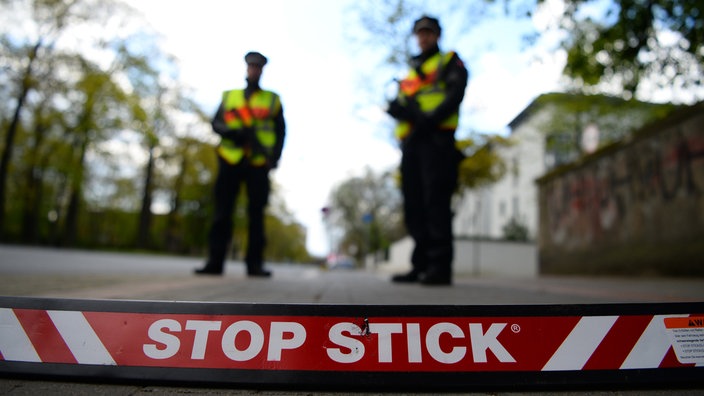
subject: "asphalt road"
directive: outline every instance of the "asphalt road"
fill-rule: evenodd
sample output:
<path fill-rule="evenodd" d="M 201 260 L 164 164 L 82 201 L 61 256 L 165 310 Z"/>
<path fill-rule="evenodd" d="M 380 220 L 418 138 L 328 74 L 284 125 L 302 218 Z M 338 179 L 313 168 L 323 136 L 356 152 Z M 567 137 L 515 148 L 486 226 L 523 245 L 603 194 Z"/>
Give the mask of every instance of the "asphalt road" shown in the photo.
<path fill-rule="evenodd" d="M 270 265 L 275 275 L 270 279 L 250 279 L 245 276 L 243 264 L 235 262 L 228 263 L 225 277 L 194 276 L 192 270 L 202 265 L 202 259 L 139 254 L 124 254 L 7 246 L 0 245 L 0 295 L 60 298 L 233 302 L 288 304 L 418 305 L 486 305 L 690 302 L 704 302 L 704 279 L 699 278 L 553 277 L 523 278 L 486 278 L 458 277 L 452 287 L 425 287 L 418 285 L 398 285 L 390 283 L 388 271 L 383 266 L 374 271 L 330 271 L 311 265 L 277 264 Z M 341 388 L 328 392 L 301 390 L 230 389 L 162 386 L 155 384 L 129 384 L 56 381 L 48 378 L 17 379 L 6 376 L 0 379 L 0 393 L 9 395 L 42 394 L 165 395 L 169 394 L 286 395 L 358 394 L 371 395 L 375 393 L 350 393 Z M 587 391 L 538 392 L 540 394 L 565 395 L 703 395 L 704 389 L 686 389 L 618 390 L 599 389 Z M 535 395 L 535 392 L 481 392 L 464 394 Z"/>

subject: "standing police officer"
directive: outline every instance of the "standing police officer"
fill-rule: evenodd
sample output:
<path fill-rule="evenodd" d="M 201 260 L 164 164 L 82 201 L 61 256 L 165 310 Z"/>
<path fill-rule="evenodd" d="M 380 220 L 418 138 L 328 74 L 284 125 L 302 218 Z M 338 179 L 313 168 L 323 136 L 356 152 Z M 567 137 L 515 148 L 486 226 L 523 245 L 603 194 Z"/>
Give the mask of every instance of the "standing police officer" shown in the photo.
<path fill-rule="evenodd" d="M 267 58 L 257 52 L 250 52 L 244 57 L 247 64 L 247 88 L 227 91 L 223 93 L 222 101 L 212 121 L 213 130 L 221 136 L 221 142 L 217 148 L 219 169 L 214 188 L 215 202 L 215 213 L 209 236 L 209 256 L 204 268 L 194 271 L 198 274 L 222 275 L 226 254 L 232 237 L 233 213 L 242 182 L 246 184 L 248 224 L 248 241 L 245 259 L 248 275 L 256 277 L 270 277 L 271 272 L 263 268 L 263 252 L 265 244 L 264 213 L 270 191 L 269 170 L 276 168 L 282 152 L 285 135 L 285 124 L 282 107 L 279 96 L 273 92 L 261 89 L 259 83 Z"/>
<path fill-rule="evenodd" d="M 424 15 L 415 22 L 413 30 L 421 53 L 411 59 L 409 75 L 400 83 L 398 97 L 389 103 L 388 113 L 398 121 L 396 136 L 401 141 L 402 153 L 401 169 L 405 222 L 408 230 L 415 243 L 411 259 L 412 271 L 394 276 L 391 281 L 404 283 L 417 282 L 428 285 L 451 285 L 452 279 L 453 244 L 451 198 L 456 188 L 458 173 L 458 166 L 461 156 L 455 145 L 454 133 L 458 125 L 459 109 L 468 79 L 468 72 L 457 54 L 453 52 L 441 52 L 438 45 L 441 29 L 437 19 Z"/>

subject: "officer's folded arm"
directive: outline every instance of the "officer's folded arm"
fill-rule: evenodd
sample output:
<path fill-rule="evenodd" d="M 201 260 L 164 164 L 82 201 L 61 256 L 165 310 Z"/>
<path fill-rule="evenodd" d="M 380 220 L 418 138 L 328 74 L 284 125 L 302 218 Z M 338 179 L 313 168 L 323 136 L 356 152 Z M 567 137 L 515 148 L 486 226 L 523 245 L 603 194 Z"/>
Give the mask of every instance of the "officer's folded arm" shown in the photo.
<path fill-rule="evenodd" d="M 223 138 L 229 139 L 238 144 L 245 143 L 249 138 L 251 133 L 251 128 L 243 128 L 231 129 L 227 129 L 219 133 Z"/>
<path fill-rule="evenodd" d="M 398 99 L 394 99 L 388 103 L 387 113 L 396 119 L 403 120 L 411 120 L 413 117 L 412 113 L 408 107 L 400 103 Z"/>

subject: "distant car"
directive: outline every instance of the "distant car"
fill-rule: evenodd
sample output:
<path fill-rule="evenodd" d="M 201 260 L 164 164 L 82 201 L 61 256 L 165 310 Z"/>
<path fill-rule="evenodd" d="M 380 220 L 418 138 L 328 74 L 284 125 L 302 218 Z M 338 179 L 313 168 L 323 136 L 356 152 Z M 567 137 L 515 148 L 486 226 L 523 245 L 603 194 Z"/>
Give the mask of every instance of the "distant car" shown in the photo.
<path fill-rule="evenodd" d="M 326 264 L 327 268 L 331 270 L 342 269 L 355 269 L 355 264 L 354 260 L 350 257 L 345 255 L 335 254 L 330 254 L 326 260 Z"/>

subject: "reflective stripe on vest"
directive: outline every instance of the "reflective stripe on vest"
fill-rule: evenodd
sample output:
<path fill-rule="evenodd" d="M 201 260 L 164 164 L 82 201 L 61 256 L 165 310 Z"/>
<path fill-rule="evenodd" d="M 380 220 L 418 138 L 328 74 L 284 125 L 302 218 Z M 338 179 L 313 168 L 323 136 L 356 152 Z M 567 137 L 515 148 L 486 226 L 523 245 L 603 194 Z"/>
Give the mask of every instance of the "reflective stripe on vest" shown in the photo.
<path fill-rule="evenodd" d="M 410 98 L 415 98 L 422 112 L 429 113 L 436 109 L 445 99 L 445 82 L 438 79 L 443 70 L 454 56 L 454 52 L 438 53 L 425 61 L 421 66 L 421 70 L 424 75 L 424 79 L 419 75 L 416 70 L 412 68 L 409 72 L 408 76 L 400 83 L 399 100 L 403 103 L 407 102 Z M 411 123 L 407 121 L 399 121 L 395 130 L 395 136 L 400 140 L 406 138 L 412 129 Z M 439 128 L 445 130 L 453 130 L 457 128 L 459 119 L 459 113 L 455 112 L 440 123 Z"/>
<path fill-rule="evenodd" d="M 245 127 L 252 127 L 260 144 L 264 149 L 270 150 L 276 145 L 276 136 L 274 119 L 280 110 L 280 101 L 278 95 L 272 92 L 260 90 L 253 92 L 250 98 L 246 101 L 244 90 L 233 90 L 224 92 L 223 97 L 224 121 L 229 129 L 239 129 Z M 243 147 L 237 145 L 229 139 L 222 139 L 217 149 L 218 154 L 230 164 L 237 164 L 248 154 Z M 264 165 L 268 159 L 265 155 L 259 153 L 250 157 L 250 163 L 254 165 Z"/>

